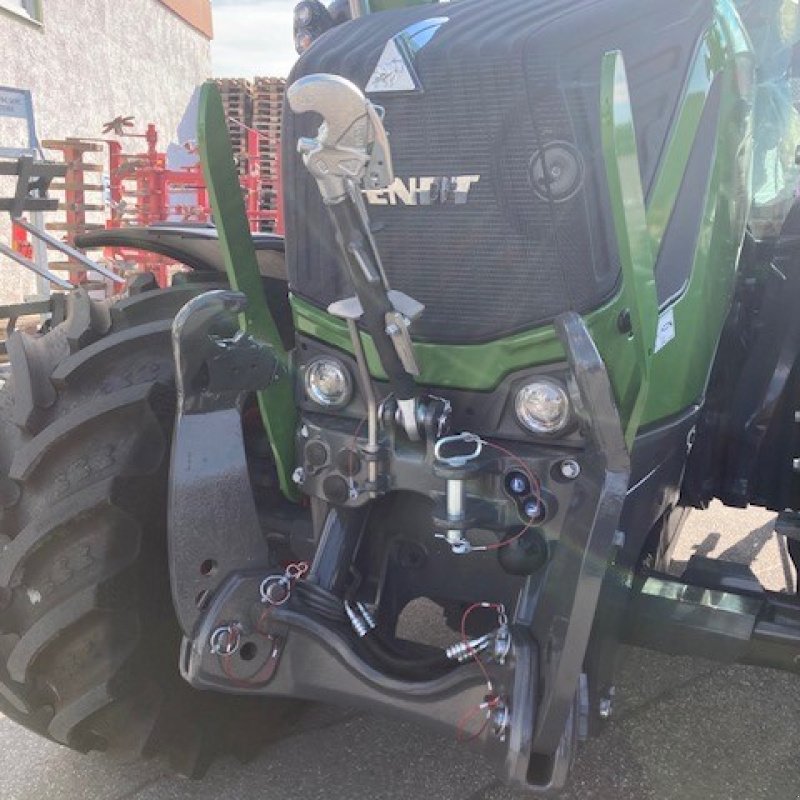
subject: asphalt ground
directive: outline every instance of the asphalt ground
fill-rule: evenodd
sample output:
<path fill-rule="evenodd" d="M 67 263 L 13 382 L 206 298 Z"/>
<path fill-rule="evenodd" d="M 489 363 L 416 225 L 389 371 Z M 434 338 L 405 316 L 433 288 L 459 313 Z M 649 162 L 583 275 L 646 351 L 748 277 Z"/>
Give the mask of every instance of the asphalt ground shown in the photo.
<path fill-rule="evenodd" d="M 156 761 L 135 765 L 110 764 L 100 755 L 82 756 L 45 741 L 0 716 L 0 798 L 19 800 L 190 800 L 265 798 L 272 800 L 332 800 L 430 798 L 441 800 L 519 800 L 526 796 L 508 789 L 496 778 L 489 763 L 467 747 L 414 725 L 350 710 L 317 706 L 303 716 L 293 734 L 244 765 L 232 759 L 220 760 L 200 783 L 172 776 Z M 793 800 L 800 797 L 800 682 L 790 675 L 747 667 L 724 667 L 695 659 L 667 657 L 632 649 L 625 651 L 619 677 L 615 714 L 603 735 L 584 744 L 565 800 L 759 800 Z M 695 552 L 750 563 L 763 583 L 774 590 L 788 589 L 794 577 L 782 543 L 772 530 L 773 515 L 755 511 L 732 511 L 717 507 L 694 515 L 676 555 L 676 569 Z M 434 624 L 424 608 L 407 623 L 413 627 Z"/>

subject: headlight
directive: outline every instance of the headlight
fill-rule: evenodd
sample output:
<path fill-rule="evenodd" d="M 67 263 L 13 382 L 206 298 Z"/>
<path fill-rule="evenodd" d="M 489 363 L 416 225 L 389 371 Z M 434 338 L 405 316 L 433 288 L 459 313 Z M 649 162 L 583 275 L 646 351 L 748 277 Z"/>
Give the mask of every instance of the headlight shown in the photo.
<path fill-rule="evenodd" d="M 566 389 L 557 381 L 547 378 L 538 378 L 520 389 L 516 395 L 515 408 L 518 420 L 526 428 L 535 434 L 553 434 L 562 431 L 568 424 L 570 417 L 570 404 Z"/>
<path fill-rule="evenodd" d="M 305 386 L 308 397 L 314 402 L 327 408 L 339 408 L 345 406 L 351 398 L 352 394 L 351 378 L 347 369 L 342 363 L 335 359 L 328 357 L 320 357 L 310 362 L 306 369 L 305 376 Z"/>

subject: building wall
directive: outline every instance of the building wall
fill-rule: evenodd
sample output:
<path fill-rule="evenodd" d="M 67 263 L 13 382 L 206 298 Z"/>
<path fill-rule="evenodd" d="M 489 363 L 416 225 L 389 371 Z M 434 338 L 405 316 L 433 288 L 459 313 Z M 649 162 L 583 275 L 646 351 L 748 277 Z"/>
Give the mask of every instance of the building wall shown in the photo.
<path fill-rule="evenodd" d="M 100 137 L 103 124 L 119 115 L 133 115 L 142 131 L 148 122 L 156 123 L 164 145 L 172 137 L 194 88 L 211 74 L 210 39 L 159 0 L 46 0 L 42 5 L 41 25 L 0 9 L 0 84 L 32 90 L 39 139 L 62 139 L 69 136 Z M 0 303 L 16 302 L 34 291 L 35 283 L 25 270 L 0 256 Z M 9 229 L 7 214 L 0 221 L 0 238 L 8 242 Z M 3 146 L 3 128 L 0 124 L 0 146 Z"/>
<path fill-rule="evenodd" d="M 212 13 L 210 0 L 160 0 L 166 5 L 209 38 L 213 36 Z"/>

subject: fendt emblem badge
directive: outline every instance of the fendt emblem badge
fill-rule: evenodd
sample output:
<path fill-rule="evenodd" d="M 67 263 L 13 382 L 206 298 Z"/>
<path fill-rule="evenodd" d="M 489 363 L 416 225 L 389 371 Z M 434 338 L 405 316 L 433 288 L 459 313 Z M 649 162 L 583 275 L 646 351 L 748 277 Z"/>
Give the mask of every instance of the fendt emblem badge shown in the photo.
<path fill-rule="evenodd" d="M 364 190 L 364 196 L 370 205 L 398 206 L 464 205 L 468 202 L 472 189 L 481 179 L 481 175 L 463 175 L 448 177 L 424 177 L 396 178 L 389 187 L 377 190 Z"/>

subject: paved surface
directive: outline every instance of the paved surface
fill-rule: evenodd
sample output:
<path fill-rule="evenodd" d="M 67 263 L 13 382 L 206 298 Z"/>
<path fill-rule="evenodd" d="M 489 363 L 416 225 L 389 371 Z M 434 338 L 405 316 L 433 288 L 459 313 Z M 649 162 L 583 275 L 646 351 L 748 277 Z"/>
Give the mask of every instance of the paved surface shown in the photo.
<path fill-rule="evenodd" d="M 793 676 L 742 667 L 722 667 L 697 660 L 669 658 L 630 649 L 620 675 L 617 712 L 605 735 L 584 745 L 566 800 L 759 800 L 794 800 L 800 797 L 800 684 Z M 488 764 L 465 747 L 411 725 L 359 713 L 318 707 L 303 719 L 297 732 L 246 766 L 230 760 L 218 763 L 201 783 L 171 777 L 156 763 L 123 766 L 107 764 L 101 756 L 80 756 L 46 742 L 0 717 L 0 798 L 19 800 L 164 800 L 264 798 L 271 800 L 336 800 L 426 798 L 444 800 L 521 800 L 495 780 Z M 773 589 L 784 589 L 792 578 L 788 560 L 772 530 L 772 516 L 758 512 L 731 512 L 717 507 L 696 516 L 675 559 L 684 560 L 695 552 L 752 562 L 759 577 Z"/>

